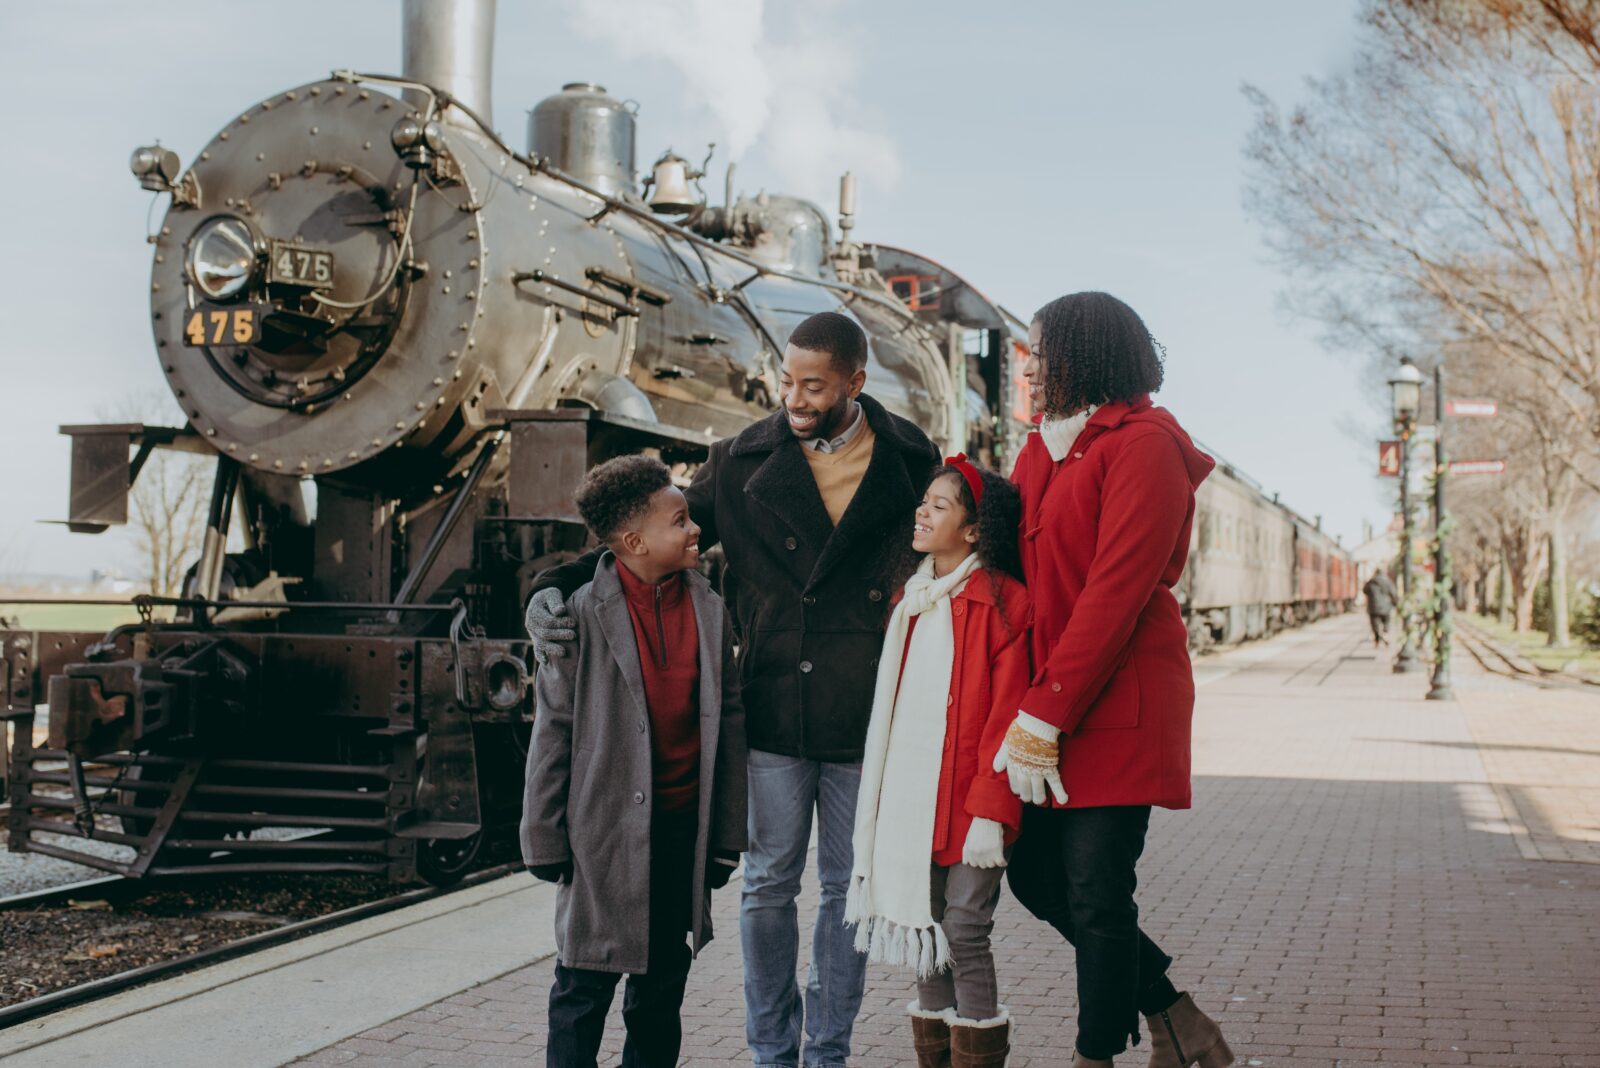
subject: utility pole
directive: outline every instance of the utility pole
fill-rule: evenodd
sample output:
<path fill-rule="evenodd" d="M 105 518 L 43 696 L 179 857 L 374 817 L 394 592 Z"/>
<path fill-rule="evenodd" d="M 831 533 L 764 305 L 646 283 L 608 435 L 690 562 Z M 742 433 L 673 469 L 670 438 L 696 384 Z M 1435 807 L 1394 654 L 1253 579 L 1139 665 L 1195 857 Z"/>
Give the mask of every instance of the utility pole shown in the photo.
<path fill-rule="evenodd" d="M 1411 441 L 1421 404 L 1422 375 L 1409 357 L 1402 357 L 1397 376 L 1389 381 L 1393 407 L 1394 423 L 1399 439 L 1400 458 L 1399 469 L 1402 522 L 1400 564 L 1402 599 L 1400 617 L 1402 643 L 1393 666 L 1394 673 L 1408 673 L 1416 668 L 1410 633 L 1410 601 L 1414 592 L 1411 560 L 1414 535 L 1409 487 Z"/>
<path fill-rule="evenodd" d="M 1434 626 L 1436 643 L 1430 690 L 1426 695 L 1429 700 L 1454 700 L 1450 665 L 1453 585 L 1445 536 L 1446 527 L 1445 488 L 1449 468 L 1443 440 L 1445 410 L 1443 364 L 1442 359 L 1434 368 L 1435 405 L 1434 474 L 1435 551 L 1434 556 L 1435 571 L 1434 575 L 1437 604 Z"/>

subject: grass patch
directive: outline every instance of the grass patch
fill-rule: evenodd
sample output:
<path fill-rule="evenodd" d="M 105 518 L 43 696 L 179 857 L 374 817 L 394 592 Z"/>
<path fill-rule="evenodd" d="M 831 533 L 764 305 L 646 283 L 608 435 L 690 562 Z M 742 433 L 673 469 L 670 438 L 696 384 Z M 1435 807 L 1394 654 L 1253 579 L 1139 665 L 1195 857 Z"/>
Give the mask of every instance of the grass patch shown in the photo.
<path fill-rule="evenodd" d="M 52 631 L 107 631 L 118 625 L 137 622 L 139 618 L 136 610 L 131 606 L 117 606 L 82 604 L 53 604 L 49 605 L 11 604 L 0 600 L 0 617 L 16 622 L 16 629 Z"/>
<path fill-rule="evenodd" d="M 1561 647 L 1550 647 L 1546 632 L 1534 630 L 1518 632 L 1500 623 L 1496 617 L 1475 614 L 1470 617 L 1475 625 L 1503 645 L 1525 657 L 1544 670 L 1600 678 L 1600 650 L 1592 649 L 1582 643 Z"/>

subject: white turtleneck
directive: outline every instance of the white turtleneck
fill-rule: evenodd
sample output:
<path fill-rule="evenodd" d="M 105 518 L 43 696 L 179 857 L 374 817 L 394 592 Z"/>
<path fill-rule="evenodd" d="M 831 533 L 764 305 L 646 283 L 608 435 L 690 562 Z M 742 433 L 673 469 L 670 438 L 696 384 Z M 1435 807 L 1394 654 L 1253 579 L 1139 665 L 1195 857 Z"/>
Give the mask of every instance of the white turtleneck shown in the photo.
<path fill-rule="evenodd" d="M 1039 424 L 1039 432 L 1052 460 L 1058 462 L 1065 458 L 1072 445 L 1084 428 L 1088 420 L 1096 410 L 1097 406 L 1092 405 L 1074 415 L 1052 419 L 1047 417 Z"/>

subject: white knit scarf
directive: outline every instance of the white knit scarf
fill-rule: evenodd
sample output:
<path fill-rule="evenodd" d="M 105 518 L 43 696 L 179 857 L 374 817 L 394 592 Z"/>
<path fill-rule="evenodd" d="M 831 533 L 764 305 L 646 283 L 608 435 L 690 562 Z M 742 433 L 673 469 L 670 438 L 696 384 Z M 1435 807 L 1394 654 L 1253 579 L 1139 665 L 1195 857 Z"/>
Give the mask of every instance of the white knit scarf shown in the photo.
<path fill-rule="evenodd" d="M 932 917 L 930 901 L 930 862 L 954 651 L 952 599 L 979 563 L 974 553 L 944 577 L 934 577 L 932 557 L 925 558 L 891 616 L 880 659 L 864 755 L 853 842 L 854 868 L 847 895 L 845 923 L 856 925 L 855 947 L 874 960 L 914 969 L 922 979 L 948 966 L 952 955 L 945 934 Z M 911 617 L 919 617 L 912 632 Z"/>

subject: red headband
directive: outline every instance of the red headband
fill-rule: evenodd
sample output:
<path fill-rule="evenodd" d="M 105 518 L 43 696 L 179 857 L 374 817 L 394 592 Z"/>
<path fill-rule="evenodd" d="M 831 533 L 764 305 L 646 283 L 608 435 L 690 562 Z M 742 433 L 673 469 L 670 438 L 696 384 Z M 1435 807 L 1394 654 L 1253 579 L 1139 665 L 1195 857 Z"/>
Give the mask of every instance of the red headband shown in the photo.
<path fill-rule="evenodd" d="M 966 482 L 972 494 L 975 505 L 980 505 L 983 493 L 983 485 L 980 473 L 976 466 L 969 462 L 965 453 L 959 453 L 944 460 L 945 464 L 956 469 L 962 476 Z"/>

